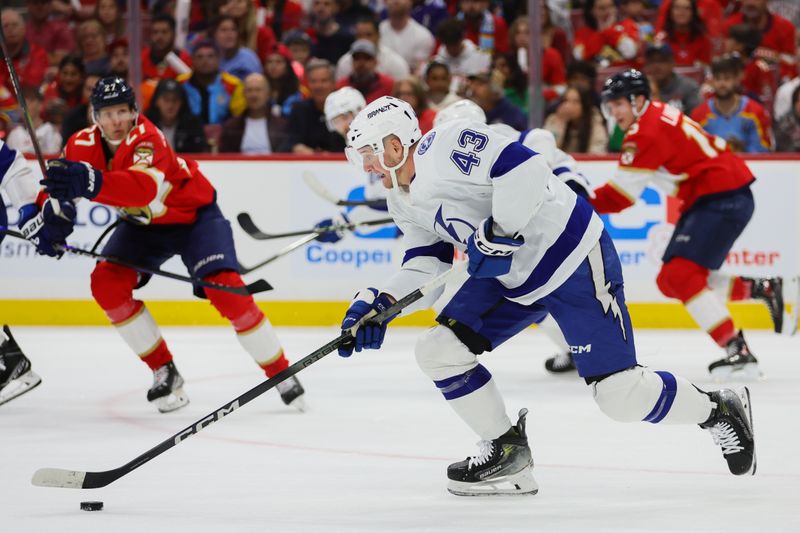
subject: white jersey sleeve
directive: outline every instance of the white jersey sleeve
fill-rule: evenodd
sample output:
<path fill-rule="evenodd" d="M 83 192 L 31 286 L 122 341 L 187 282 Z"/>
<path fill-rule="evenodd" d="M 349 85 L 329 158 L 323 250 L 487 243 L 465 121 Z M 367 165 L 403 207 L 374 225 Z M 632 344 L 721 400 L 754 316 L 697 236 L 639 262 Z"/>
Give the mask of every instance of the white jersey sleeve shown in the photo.
<path fill-rule="evenodd" d="M 17 208 L 34 203 L 38 195 L 40 188 L 35 175 L 21 154 L 9 148 L 4 142 L 0 140 L 0 190 L 5 191 L 12 204 Z"/>

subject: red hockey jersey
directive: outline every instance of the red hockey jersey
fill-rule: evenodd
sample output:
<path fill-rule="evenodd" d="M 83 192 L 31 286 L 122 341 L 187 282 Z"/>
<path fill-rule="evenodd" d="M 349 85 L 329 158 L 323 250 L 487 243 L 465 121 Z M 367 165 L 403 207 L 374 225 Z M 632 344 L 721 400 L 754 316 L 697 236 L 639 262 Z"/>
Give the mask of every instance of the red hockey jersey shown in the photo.
<path fill-rule="evenodd" d="M 682 200 L 681 213 L 687 209 L 701 196 L 742 188 L 755 179 L 744 161 L 730 151 L 725 140 L 707 133 L 695 122 L 674 107 L 658 102 L 651 102 L 637 122 L 630 127 L 624 138 L 617 172 L 609 182 L 596 190 L 592 202 L 598 212 L 607 213 L 620 211 L 634 204 L 647 186 L 651 183 L 669 195 Z"/>
<path fill-rule="evenodd" d="M 104 172 L 101 190 L 94 201 L 118 208 L 124 218 L 142 224 L 189 224 L 195 222 L 197 209 L 214 201 L 214 188 L 200 171 L 195 161 L 178 157 L 168 144 L 161 131 L 146 118 L 140 114 L 137 122 L 111 158 L 107 159 L 99 128 L 95 125 L 73 134 L 64 149 L 64 158 L 75 161 L 83 161 Z"/>
<path fill-rule="evenodd" d="M 641 53 L 641 46 L 639 28 L 633 20 L 626 18 L 603 30 L 595 30 L 587 26 L 580 27 L 575 31 L 574 56 L 576 60 L 591 61 L 597 57 L 608 60 L 611 66 L 629 66 L 634 67 L 638 65 Z M 618 49 L 624 40 L 631 41 L 638 50 L 636 57 L 626 59 Z"/>

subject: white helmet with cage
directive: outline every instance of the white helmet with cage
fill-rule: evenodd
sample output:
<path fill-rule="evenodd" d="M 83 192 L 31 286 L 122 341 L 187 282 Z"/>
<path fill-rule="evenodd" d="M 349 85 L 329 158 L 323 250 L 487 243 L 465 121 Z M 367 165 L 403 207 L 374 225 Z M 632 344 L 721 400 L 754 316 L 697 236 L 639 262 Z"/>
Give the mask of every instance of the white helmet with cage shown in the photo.
<path fill-rule="evenodd" d="M 471 100 L 467 99 L 463 99 L 452 103 L 437 113 L 432 126 L 437 127 L 444 123 L 459 119 L 468 119 L 485 124 L 487 119 L 485 113 L 481 107 Z"/>
<path fill-rule="evenodd" d="M 398 189 L 396 170 L 403 166 L 408 157 L 410 147 L 420 140 L 422 136 L 417 118 L 410 104 L 397 98 L 389 96 L 385 96 L 375 100 L 362 109 L 351 123 L 346 137 L 347 145 L 345 152 L 350 162 L 363 169 L 365 164 L 369 164 L 371 158 L 376 158 L 382 167 L 389 171 L 393 186 Z M 391 135 L 397 136 L 403 148 L 403 156 L 399 163 L 391 167 L 387 166 L 384 159 L 384 139 Z"/>
<path fill-rule="evenodd" d="M 324 103 L 324 108 L 326 123 L 329 131 L 340 131 L 344 135 L 349 124 L 338 124 L 340 128 L 337 128 L 337 118 L 352 112 L 352 118 L 366 106 L 366 102 L 362 94 L 356 88 L 349 87 L 343 87 L 329 94 Z"/>

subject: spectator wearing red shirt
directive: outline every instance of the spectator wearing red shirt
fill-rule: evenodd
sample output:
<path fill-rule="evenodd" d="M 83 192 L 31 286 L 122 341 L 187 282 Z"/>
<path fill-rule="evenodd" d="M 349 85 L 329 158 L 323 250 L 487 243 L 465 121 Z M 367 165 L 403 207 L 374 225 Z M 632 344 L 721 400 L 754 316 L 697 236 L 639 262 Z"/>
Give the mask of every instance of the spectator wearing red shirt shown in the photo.
<path fill-rule="evenodd" d="M 260 24 L 271 28 L 276 36 L 283 36 L 283 34 L 300 27 L 304 17 L 305 13 L 302 5 L 294 0 L 269 0 L 265 1 L 253 0 L 257 7 L 257 19 Z"/>
<path fill-rule="evenodd" d="M 706 34 L 707 30 L 703 21 L 699 14 L 697 0 L 672 0 L 670 8 L 662 30 L 656 35 L 656 43 L 667 43 L 672 51 L 675 66 L 709 65 L 711 61 L 712 43 Z"/>
<path fill-rule="evenodd" d="M 641 49 L 638 25 L 630 19 L 619 20 L 617 8 L 613 0 L 586 0 L 584 11 L 585 26 L 578 29 L 575 34 L 574 53 L 574 58 L 578 60 L 585 60 L 598 62 L 601 66 L 638 66 Z"/>
<path fill-rule="evenodd" d="M 377 51 L 374 43 L 365 39 L 361 39 L 354 42 L 350 49 L 353 60 L 353 70 L 351 74 L 337 83 L 337 88 L 348 86 L 355 88 L 364 95 L 365 101 L 369 103 L 382 96 L 391 95 L 394 87 L 394 79 L 377 71 Z"/>
<path fill-rule="evenodd" d="M 715 39 L 722 35 L 723 15 L 723 7 L 719 0 L 696 0 L 698 14 L 703 22 L 711 39 Z M 656 32 L 664 30 L 669 13 L 672 0 L 664 0 L 660 3 L 656 25 Z"/>
<path fill-rule="evenodd" d="M 28 22 L 26 28 L 26 37 L 29 42 L 38 46 L 45 50 L 48 55 L 49 65 L 54 68 L 59 64 L 62 58 L 73 51 L 75 47 L 73 32 L 66 21 L 58 19 L 52 17 L 53 0 L 26 0 L 25 4 L 28 12 Z"/>
<path fill-rule="evenodd" d="M 508 71 L 503 73 L 506 80 L 506 96 L 526 113 L 528 112 L 528 96 L 527 85 L 528 59 L 529 26 L 526 15 L 518 18 L 511 25 L 510 37 L 511 53 L 504 58 Z M 544 45 L 542 52 L 542 79 L 544 83 L 543 96 L 547 102 L 552 102 L 562 94 L 566 87 L 566 67 L 558 50 L 552 46 Z M 518 77 L 513 71 L 518 70 L 525 79 L 524 84 L 514 82 Z M 499 68 L 496 61 L 499 56 L 495 56 L 495 68 Z"/>
<path fill-rule="evenodd" d="M 504 53 L 509 51 L 508 30 L 507 24 L 503 18 L 492 13 L 489 9 L 489 0 L 461 0 L 458 18 L 465 22 L 465 37 L 477 45 L 480 50 L 489 54 L 496 52 Z"/>
<path fill-rule="evenodd" d="M 21 15 L 15 9 L 3 9 L 1 14 L 2 24 L 6 44 L 6 48 L 18 75 L 22 87 L 37 87 L 42 86 L 49 63 L 47 52 L 42 48 L 29 42 L 25 35 L 25 24 Z M 12 85 L 7 68 L 0 68 L 0 82 L 13 92 Z"/>
<path fill-rule="evenodd" d="M 66 55 L 60 61 L 55 78 L 46 88 L 43 96 L 44 100 L 44 106 L 46 109 L 49 102 L 57 98 L 63 100 L 69 109 L 79 106 L 82 102 L 83 90 L 83 82 L 85 75 L 85 69 L 82 59 L 76 55 Z"/>
<path fill-rule="evenodd" d="M 258 24 L 257 19 L 256 7 L 252 0 L 228 0 L 219 7 L 219 15 L 229 16 L 235 19 L 240 37 L 242 46 L 253 50 L 258 56 L 261 63 L 265 61 L 267 55 L 278 41 L 271 27 Z"/>
<path fill-rule="evenodd" d="M 779 64 L 782 79 L 791 79 L 796 73 L 795 51 L 796 47 L 795 34 L 795 29 L 791 22 L 780 16 L 769 12 L 767 8 L 767 0 L 742 0 L 740 11 L 727 18 L 724 23 L 726 32 L 733 25 L 744 23 L 751 24 L 762 32 L 761 42 L 754 55 L 772 64 Z"/>
<path fill-rule="evenodd" d="M 769 64 L 764 60 L 753 55 L 761 40 L 761 32 L 750 24 L 739 24 L 730 27 L 725 42 L 725 52 L 729 54 L 738 54 L 744 62 L 744 71 L 741 86 L 744 94 L 764 105 L 767 110 L 771 110 L 773 101 L 777 90 L 777 80 Z"/>
<path fill-rule="evenodd" d="M 153 17 L 150 30 L 150 46 L 142 49 L 141 56 L 143 79 L 159 80 L 164 79 L 175 79 L 178 75 L 191 71 L 191 57 L 186 50 L 175 48 L 175 34 L 176 22 L 174 18 L 167 14 L 159 14 Z"/>

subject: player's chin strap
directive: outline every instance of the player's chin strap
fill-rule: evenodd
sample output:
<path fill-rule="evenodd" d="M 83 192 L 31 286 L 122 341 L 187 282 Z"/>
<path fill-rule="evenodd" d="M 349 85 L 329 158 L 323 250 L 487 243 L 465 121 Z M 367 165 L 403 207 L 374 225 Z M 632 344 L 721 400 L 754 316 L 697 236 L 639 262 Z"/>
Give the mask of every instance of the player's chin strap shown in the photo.
<path fill-rule="evenodd" d="M 406 161 L 408 157 L 409 151 L 409 146 L 403 146 L 403 155 L 399 163 L 392 167 L 388 167 L 385 163 L 384 157 L 384 152 L 380 152 L 378 155 L 380 165 L 384 168 L 389 171 L 393 187 L 394 188 L 399 191 L 402 191 L 398 182 L 396 172 L 399 168 L 403 166 Z"/>
<path fill-rule="evenodd" d="M 629 99 L 630 99 L 631 104 L 634 117 L 637 120 L 645 113 L 648 108 L 650 104 L 650 100 L 646 99 L 642 107 L 641 111 L 637 111 L 637 107 L 636 104 L 635 99 L 637 95 L 630 95 Z"/>

